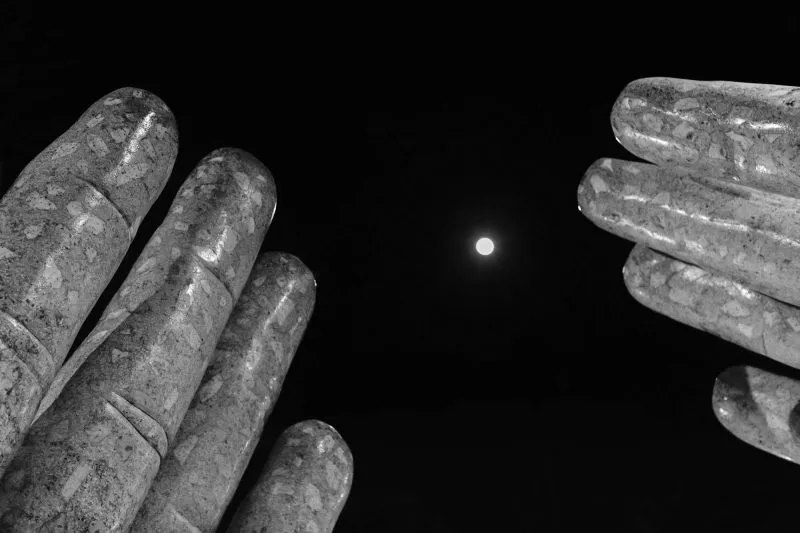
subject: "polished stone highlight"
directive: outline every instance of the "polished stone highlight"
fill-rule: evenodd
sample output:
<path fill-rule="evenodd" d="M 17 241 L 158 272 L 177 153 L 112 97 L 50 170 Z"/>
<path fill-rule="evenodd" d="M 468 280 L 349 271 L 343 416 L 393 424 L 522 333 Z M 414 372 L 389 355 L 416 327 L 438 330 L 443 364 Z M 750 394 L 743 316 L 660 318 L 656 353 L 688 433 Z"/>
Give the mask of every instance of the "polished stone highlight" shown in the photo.
<path fill-rule="evenodd" d="M 320 533 L 331 533 L 350 491 L 353 480 L 353 456 L 343 439 L 332 426 L 317 420 L 308 420 L 296 424 L 285 430 L 274 445 L 267 463 L 256 484 L 239 507 L 227 533 L 284 533 L 298 531 Z"/>
<path fill-rule="evenodd" d="M 795 463 L 800 463 L 800 416 L 798 412 L 798 401 L 800 401 L 800 383 L 787 377 L 777 375 L 749 366 L 736 366 L 728 369 L 718 376 L 714 386 L 712 404 L 717 419 L 734 435 L 743 441 L 759 449 Z"/>
<path fill-rule="evenodd" d="M 777 299 L 795 305 L 800 305 L 800 220 L 797 215 L 800 205 L 799 200 L 705 177 L 684 168 L 665 168 L 647 164 L 603 158 L 590 166 L 578 188 L 578 201 L 581 212 L 602 229 L 729 278 Z"/>
<path fill-rule="evenodd" d="M 679 165 L 690 166 L 707 176 L 737 181 L 760 189 L 800 197 L 800 87 L 721 81 L 700 81 L 660 77 L 635 80 L 623 89 L 612 110 L 611 123 L 616 139 L 632 153 L 655 164 L 667 166 Z"/>
<path fill-rule="evenodd" d="M 3 531 L 126 531 L 133 520 L 195 394 L 220 335 L 253 264 L 275 209 L 275 187 L 270 175 L 261 163 L 242 150 L 220 149 L 201 160 L 180 189 L 170 212 L 134 265 L 123 287 L 106 310 L 103 323 L 114 319 L 113 328 L 92 334 L 88 342 L 98 346 L 67 382 L 51 406 L 35 422 L 0 483 L 0 526 Z"/>
<path fill-rule="evenodd" d="M 40 401 L 63 362 L 81 326 L 126 253 L 138 225 L 164 187 L 172 169 L 178 150 L 178 134 L 173 114 L 157 96 L 139 89 L 121 88 L 98 100 L 65 132 L 39 154 L 26 166 L 0 203 L 0 384 L 0 476 L 7 466 L 33 420 Z"/>
<path fill-rule="evenodd" d="M 715 275 L 699 267 L 674 259 L 652 250 L 640 244 L 632 250 L 623 269 L 624 281 L 631 295 L 646 307 L 680 322 L 713 334 L 755 352 L 796 368 L 800 368 L 800 309 L 769 297 L 722 276 Z"/>
<path fill-rule="evenodd" d="M 179 429 L 174 445 L 166 457 L 130 531 L 144 533 L 157 531 L 214 533 L 239 483 L 259 440 L 265 422 L 277 400 L 284 378 L 310 318 L 314 306 L 316 285 L 312 273 L 298 258 L 286 253 L 270 252 L 259 257 L 248 282 L 218 342 L 213 363 L 209 367 Z"/>

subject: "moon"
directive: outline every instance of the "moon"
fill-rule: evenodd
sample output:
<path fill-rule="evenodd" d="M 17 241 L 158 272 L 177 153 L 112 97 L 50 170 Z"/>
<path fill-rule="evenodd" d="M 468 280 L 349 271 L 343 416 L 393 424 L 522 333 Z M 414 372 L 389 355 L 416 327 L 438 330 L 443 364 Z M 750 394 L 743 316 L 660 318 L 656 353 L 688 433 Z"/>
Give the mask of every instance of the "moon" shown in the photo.
<path fill-rule="evenodd" d="M 494 244 L 492 240 L 486 237 L 484 237 L 479 239 L 476 243 L 475 247 L 479 254 L 486 256 L 491 254 L 494 250 Z"/>

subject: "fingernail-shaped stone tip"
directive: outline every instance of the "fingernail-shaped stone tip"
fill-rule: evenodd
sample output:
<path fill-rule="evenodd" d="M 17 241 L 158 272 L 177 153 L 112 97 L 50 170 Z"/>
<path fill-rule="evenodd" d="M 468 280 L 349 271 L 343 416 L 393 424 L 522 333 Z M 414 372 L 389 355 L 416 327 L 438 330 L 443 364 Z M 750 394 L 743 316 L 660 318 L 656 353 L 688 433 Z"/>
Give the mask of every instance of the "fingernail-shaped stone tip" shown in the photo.
<path fill-rule="evenodd" d="M 259 171 L 262 176 L 274 187 L 275 184 L 273 175 L 265 164 L 250 152 L 236 147 L 223 147 L 214 150 L 209 154 L 207 155 L 205 159 L 210 159 L 221 156 L 235 155 L 244 163 L 252 166 Z"/>
<path fill-rule="evenodd" d="M 163 100 L 163 99 L 151 91 L 140 87 L 124 86 L 126 87 L 121 87 L 108 94 L 113 94 L 117 93 L 121 95 L 130 96 L 139 99 L 148 99 L 161 104 L 162 110 L 171 114 L 172 114 L 171 110 Z"/>
<path fill-rule="evenodd" d="M 177 140 L 179 132 L 174 113 L 164 100 L 156 94 L 148 90 L 136 87 L 121 87 L 105 95 L 102 99 L 104 105 L 108 107 L 113 106 L 116 99 L 121 99 L 127 102 L 127 105 L 135 107 L 138 101 L 142 107 L 146 107 L 158 113 L 159 119 L 162 123 L 167 123 L 171 130 L 173 137 Z"/>
<path fill-rule="evenodd" d="M 587 200 L 586 179 L 584 175 L 579 182 L 576 192 L 576 198 L 579 212 L 580 212 L 586 216 Z"/>
<path fill-rule="evenodd" d="M 743 365 L 737 366 L 729 367 L 715 378 L 712 397 L 712 408 L 718 420 L 727 427 L 731 420 L 736 416 L 734 410 L 739 410 L 730 404 L 746 403 L 750 393 L 750 388 L 747 367 Z"/>
<path fill-rule="evenodd" d="M 622 269 L 623 281 L 628 292 L 635 300 L 649 308 L 648 303 L 650 299 L 647 289 L 647 277 L 646 266 L 643 266 L 652 253 L 649 249 L 642 245 L 637 245 L 631 251 Z"/>
<path fill-rule="evenodd" d="M 641 286 L 643 281 L 642 276 L 642 271 L 647 268 L 647 264 L 654 264 L 660 260 L 651 249 L 644 245 L 639 243 L 632 248 L 622 269 L 623 275 L 623 279 L 629 291 L 631 292 Z"/>
<path fill-rule="evenodd" d="M 577 189 L 577 201 L 579 210 L 584 216 L 588 216 L 587 213 L 589 203 L 591 200 L 590 196 L 591 194 L 591 186 L 589 182 L 589 177 L 596 164 L 596 161 L 585 171 L 579 182 Z"/>
<path fill-rule="evenodd" d="M 280 252 L 282 258 L 284 258 L 290 265 L 290 269 L 300 274 L 298 277 L 303 277 L 312 291 L 316 292 L 317 284 L 316 278 L 312 270 L 298 257 L 288 252 Z"/>
<path fill-rule="evenodd" d="M 251 283 L 249 290 L 258 293 L 260 284 L 263 280 L 262 276 L 274 270 L 274 264 L 281 263 L 281 269 L 288 275 L 279 277 L 278 283 L 282 288 L 288 284 L 288 289 L 305 293 L 311 290 L 310 300 L 313 308 L 315 299 L 317 283 L 313 273 L 303 261 L 291 253 L 280 251 L 268 251 L 259 256 L 250 277 Z"/>
<path fill-rule="evenodd" d="M 622 268 L 623 280 L 629 292 L 631 293 L 641 285 L 641 275 L 639 271 L 639 263 L 634 257 L 634 253 L 632 250 Z"/>
<path fill-rule="evenodd" d="M 617 121 L 615 120 L 619 113 L 621 108 L 625 108 L 628 104 L 628 96 L 631 84 L 629 83 L 620 91 L 611 108 L 611 111 L 609 117 L 610 122 L 615 135 L 618 141 Z"/>
<path fill-rule="evenodd" d="M 593 205 L 601 193 L 607 192 L 611 192 L 612 188 L 609 184 L 613 177 L 614 161 L 609 158 L 601 158 L 592 163 L 585 172 L 577 188 L 577 198 L 579 211 L 588 218 L 594 220 L 596 213 Z"/>
<path fill-rule="evenodd" d="M 285 430 L 280 438 L 288 440 L 291 435 L 302 433 L 314 435 L 317 442 L 315 452 L 322 456 L 333 452 L 347 468 L 347 474 L 343 480 L 341 491 L 342 496 L 345 500 L 352 486 L 354 467 L 353 454 L 344 438 L 334 427 L 323 421 L 316 419 L 310 419 L 296 423 Z"/>
<path fill-rule="evenodd" d="M 320 431 L 330 433 L 335 438 L 344 444 L 344 440 L 339 432 L 331 425 L 319 419 L 309 419 L 298 422 L 287 428 L 286 433 L 297 431 L 306 432 L 310 428 L 316 431 Z"/>
<path fill-rule="evenodd" d="M 798 398 L 800 398 L 800 383 L 788 377 L 774 374 L 754 367 L 730 367 L 715 380 L 713 399 L 713 407 L 718 421 L 737 438 L 754 447 L 800 465 L 800 441 L 798 437 Z"/>
<path fill-rule="evenodd" d="M 313 531 L 321 533 L 331 533 L 350 492 L 353 481 L 353 455 L 339 433 L 330 425 L 319 420 L 306 420 L 295 424 L 284 430 L 273 447 L 266 465 L 262 471 L 256 484 L 239 507 L 228 530 L 229 533 L 260 531 Z M 299 495 L 286 499 L 286 495 Z"/>
<path fill-rule="evenodd" d="M 123 87 L 106 94 L 87 108 L 71 129 L 47 148 L 44 155 L 51 172 L 57 173 L 59 168 L 69 168 L 83 179 L 92 183 L 119 208 L 131 228 L 131 235 L 135 234 L 142 219 L 163 188 L 171 172 L 178 150 L 178 130 L 174 114 L 160 97 L 146 90 L 134 87 Z"/>

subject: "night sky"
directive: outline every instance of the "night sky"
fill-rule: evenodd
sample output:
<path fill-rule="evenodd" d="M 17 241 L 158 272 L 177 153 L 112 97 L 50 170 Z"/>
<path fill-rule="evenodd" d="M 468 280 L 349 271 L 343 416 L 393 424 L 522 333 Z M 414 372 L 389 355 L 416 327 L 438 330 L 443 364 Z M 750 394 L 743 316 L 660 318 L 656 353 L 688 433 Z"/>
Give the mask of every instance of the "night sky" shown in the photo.
<path fill-rule="evenodd" d="M 601 231 L 578 212 L 575 192 L 584 171 L 600 156 L 638 160 L 616 143 L 608 120 L 613 102 L 628 81 L 651 76 L 800 85 L 800 73 L 776 53 L 743 64 L 730 48 L 704 48 L 696 41 L 673 41 L 661 48 L 635 44 L 649 38 L 631 26 L 620 32 L 599 31 L 588 23 L 536 22 L 536 31 L 495 26 L 499 41 L 463 30 L 449 38 L 442 31 L 426 45 L 407 27 L 378 50 L 372 38 L 383 32 L 376 22 L 365 39 L 318 22 L 291 25 L 276 14 L 263 25 L 240 14 L 203 13 L 180 26 L 121 16 L 100 27 L 87 18 L 81 25 L 42 21 L 34 7 L 20 7 L 0 18 L 0 155 L 3 193 L 26 163 L 68 128 L 93 101 L 118 87 L 135 86 L 154 92 L 170 106 L 178 121 L 180 149 L 172 177 L 90 320 L 97 318 L 167 210 L 181 182 L 203 156 L 217 147 L 232 146 L 250 151 L 272 171 L 278 187 L 277 212 L 262 249 L 293 252 L 311 268 L 318 282 L 316 309 L 240 491 L 249 489 L 280 430 L 298 421 L 316 417 L 338 428 L 355 456 L 354 485 L 336 532 L 583 531 L 592 526 L 617 531 L 765 531 L 795 522 L 793 510 L 799 467 L 743 444 L 719 425 L 710 407 L 714 377 L 732 364 L 751 364 L 800 379 L 800 373 L 663 317 L 637 304 L 626 292 L 620 271 L 633 244 Z M 790 40 L 797 32 L 793 20 L 772 21 L 774 34 Z M 480 235 L 494 239 L 495 254 L 479 257 L 473 246 Z"/>

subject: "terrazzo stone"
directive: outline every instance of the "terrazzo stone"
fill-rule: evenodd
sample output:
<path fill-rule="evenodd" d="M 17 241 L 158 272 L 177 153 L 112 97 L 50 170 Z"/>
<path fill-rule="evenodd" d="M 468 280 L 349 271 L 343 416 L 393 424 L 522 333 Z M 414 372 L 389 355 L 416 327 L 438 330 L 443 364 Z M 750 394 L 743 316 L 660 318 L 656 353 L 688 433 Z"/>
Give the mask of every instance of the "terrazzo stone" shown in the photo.
<path fill-rule="evenodd" d="M 661 77 L 635 80 L 624 88 L 612 109 L 611 122 L 617 140 L 632 153 L 654 164 L 691 166 L 707 176 L 738 181 L 764 190 L 781 193 L 796 197 L 800 196 L 800 87 L 721 81 L 699 81 Z"/>
<path fill-rule="evenodd" d="M 240 505 L 228 529 L 228 533 L 282 533 L 295 532 L 328 533 L 332 531 L 352 486 L 353 478 L 353 456 L 343 439 L 332 426 L 317 420 L 308 420 L 293 425 L 283 432 L 273 447 L 266 465 L 255 485 Z"/>
<path fill-rule="evenodd" d="M 214 361 L 209 367 L 180 427 L 176 438 L 157 475 L 130 531 L 144 533 L 157 531 L 214 533 L 239 483 L 259 440 L 265 422 L 277 400 L 284 378 L 310 318 L 314 305 L 316 284 L 310 270 L 298 259 L 290 254 L 270 252 L 259 257 L 248 282 L 217 344 Z"/>
<path fill-rule="evenodd" d="M 276 208 L 276 191 L 273 177 L 261 163 L 245 151 L 231 148 L 223 148 L 214 151 L 203 159 L 177 194 L 165 220 L 151 238 L 120 288 L 106 308 L 97 324 L 57 374 L 36 415 L 37 420 L 60 393 L 64 386 L 92 352 L 114 331 L 123 324 L 137 307 L 155 294 L 163 284 L 168 265 L 186 254 L 194 254 L 225 286 L 231 295 L 238 298 L 250 270 Z M 242 225 L 238 230 L 229 224 L 228 220 L 237 220 Z"/>
<path fill-rule="evenodd" d="M 218 339 L 250 271 L 275 209 L 275 186 L 269 173 L 253 156 L 236 149 L 220 149 L 203 158 L 181 187 L 165 220 L 148 243 L 101 320 L 104 333 L 94 332 L 88 344 L 98 345 L 32 427 L 0 483 L 0 528 L 4 531 L 127 531 L 196 392 Z"/>
<path fill-rule="evenodd" d="M 698 267 L 666 256 L 638 244 L 631 252 L 623 270 L 625 283 L 632 296 L 646 307 L 680 322 L 711 333 L 750 350 L 796 368 L 800 368 L 800 308 L 786 304 L 752 290 L 725 277 L 716 275 Z"/>
<path fill-rule="evenodd" d="M 98 100 L 63 134 L 40 153 L 24 169 L 0 202 L 0 475 L 4 471 L 33 420 L 40 401 L 65 358 L 80 327 L 121 262 L 142 219 L 160 193 L 171 172 L 177 153 L 178 135 L 173 114 L 157 96 L 139 89 L 121 88 Z"/>
<path fill-rule="evenodd" d="M 670 168 L 603 158 L 590 166 L 578 188 L 579 208 L 584 215 L 604 230 L 662 252 L 720 275 L 724 275 L 757 291 L 794 305 L 800 305 L 800 224 L 800 202 L 795 199 L 703 176 L 682 167 Z"/>
<path fill-rule="evenodd" d="M 795 463 L 800 463 L 800 441 L 798 433 L 800 429 L 800 416 L 798 412 L 798 401 L 800 401 L 800 383 L 787 377 L 777 375 L 749 366 L 736 366 L 728 369 L 719 375 L 715 381 L 712 399 L 712 407 L 717 418 L 723 426 L 739 439 L 759 449 Z"/>

